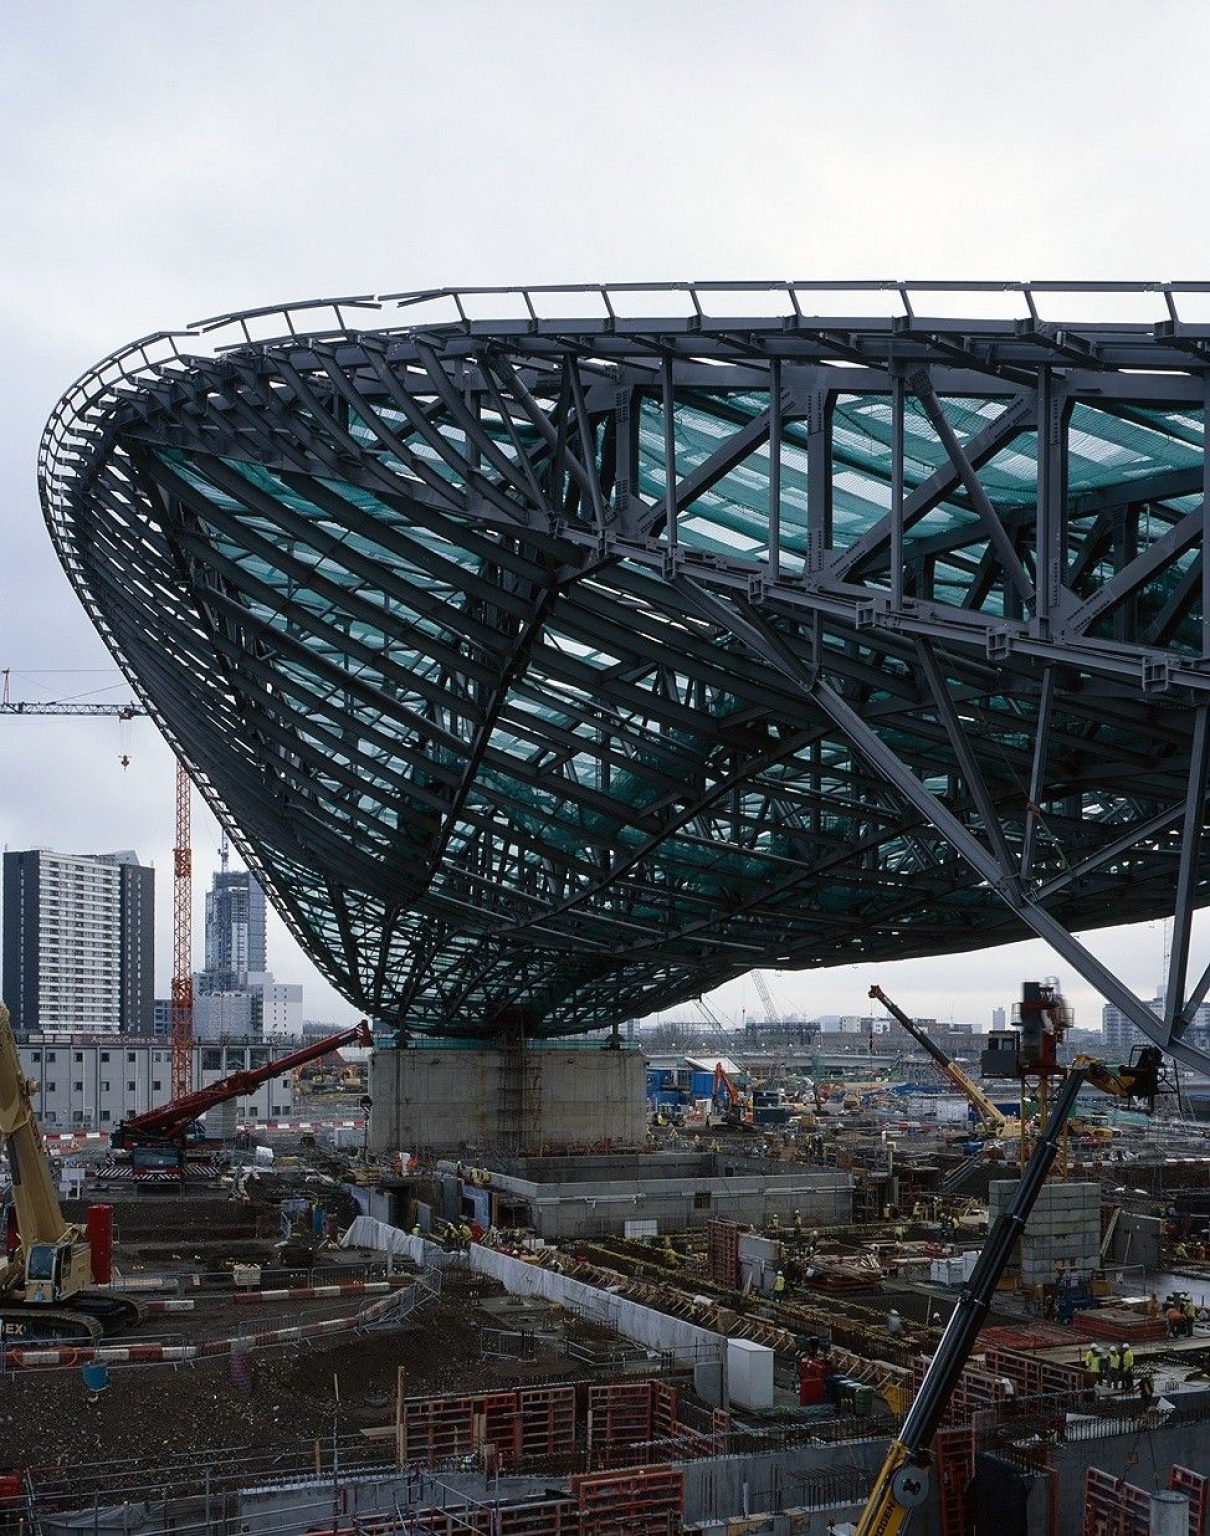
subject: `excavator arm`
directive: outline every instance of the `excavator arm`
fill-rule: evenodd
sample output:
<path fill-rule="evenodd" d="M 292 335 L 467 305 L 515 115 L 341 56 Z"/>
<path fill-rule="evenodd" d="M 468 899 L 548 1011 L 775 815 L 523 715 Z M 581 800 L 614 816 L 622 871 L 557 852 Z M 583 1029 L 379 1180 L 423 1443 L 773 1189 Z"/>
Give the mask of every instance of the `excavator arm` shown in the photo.
<path fill-rule="evenodd" d="M 1159 1047 L 1144 1047 L 1132 1062 L 1112 1067 L 1086 1055 L 1075 1056 L 1073 1065 L 1085 1071 L 1089 1083 L 1099 1090 L 1116 1097 L 1132 1099 L 1146 1099 L 1151 1108 L 1163 1084 L 1163 1058 Z"/>

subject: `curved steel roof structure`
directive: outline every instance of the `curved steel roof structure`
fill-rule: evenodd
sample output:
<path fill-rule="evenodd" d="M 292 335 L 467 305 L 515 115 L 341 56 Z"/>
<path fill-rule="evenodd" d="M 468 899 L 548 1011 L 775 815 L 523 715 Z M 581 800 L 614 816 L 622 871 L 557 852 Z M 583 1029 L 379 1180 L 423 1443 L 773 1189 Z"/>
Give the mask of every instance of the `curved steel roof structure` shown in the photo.
<path fill-rule="evenodd" d="M 1209 285 L 777 284 L 449 291 L 354 298 L 235 315 L 147 338 L 105 360 L 70 389 L 48 423 L 39 463 L 45 515 L 64 566 L 103 637 L 305 945 L 352 1002 L 412 1030 L 463 1035 L 578 1031 L 681 1001 L 757 965 L 800 967 L 950 952 L 1041 933 L 1098 989 L 1188 1063 L 1206 1059 L 1187 1028 L 1210 981 L 1190 964 L 1190 912 L 1207 898 L 1205 819 L 1210 567 L 1204 562 Z M 1165 914 L 1177 910 L 1166 1017 L 1158 1019 L 1073 937 L 1073 929 Z"/>

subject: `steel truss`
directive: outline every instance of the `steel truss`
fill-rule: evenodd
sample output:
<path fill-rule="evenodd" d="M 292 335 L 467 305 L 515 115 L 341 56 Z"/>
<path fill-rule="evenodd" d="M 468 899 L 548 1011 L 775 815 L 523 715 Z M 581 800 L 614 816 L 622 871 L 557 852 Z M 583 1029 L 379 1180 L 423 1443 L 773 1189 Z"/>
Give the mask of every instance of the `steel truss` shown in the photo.
<path fill-rule="evenodd" d="M 1210 285 L 770 285 L 430 293 L 344 300 L 225 318 L 136 342 L 73 385 L 47 426 L 40 457 L 43 504 L 60 557 L 99 630 L 301 940 L 352 1002 L 410 1029 L 459 1035 L 570 1032 L 671 1005 L 758 965 L 802 967 L 960 951 L 1035 934 L 1167 1051 L 1192 1066 L 1210 1060 L 1195 1023 L 1210 977 L 1191 963 L 1191 912 L 1208 899 L 1205 820 L 1210 641 L 1204 430 L 1210 328 L 1181 317 Z M 1075 937 L 1075 930 L 1174 913 L 1172 960 L 1161 1019 Z M 1116 305 L 1157 304 L 1155 322 L 1059 324 L 1043 315 L 1106 298 Z M 999 320 L 937 318 L 961 299 L 1018 307 Z M 857 294 L 866 316 L 832 308 L 842 286 Z"/>

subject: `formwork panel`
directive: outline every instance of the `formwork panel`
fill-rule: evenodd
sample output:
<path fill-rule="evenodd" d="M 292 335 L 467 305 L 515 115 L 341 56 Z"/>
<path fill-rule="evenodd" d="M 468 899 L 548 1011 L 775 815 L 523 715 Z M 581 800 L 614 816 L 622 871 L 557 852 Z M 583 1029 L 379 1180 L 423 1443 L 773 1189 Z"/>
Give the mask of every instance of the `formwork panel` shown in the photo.
<path fill-rule="evenodd" d="M 468 1397 L 406 1399 L 400 1410 L 399 1439 L 402 1457 L 406 1463 L 419 1462 L 431 1467 L 448 1458 L 482 1452 L 491 1447 L 499 1463 L 512 1464 L 520 1453 L 520 1416 L 517 1392 L 507 1392 Z"/>
<path fill-rule="evenodd" d="M 591 1464 L 597 1467 L 617 1466 L 624 1461 L 641 1461 L 647 1453 L 646 1447 L 653 1438 L 652 1421 L 653 1384 L 649 1381 L 618 1382 L 605 1386 L 594 1386 L 589 1389 L 588 1442 Z"/>
<path fill-rule="evenodd" d="M 1085 1506 L 1082 1536 L 1148 1536 L 1150 1525 L 1150 1499 L 1145 1491 L 1094 1467 L 1088 1467 L 1085 1480 Z"/>
<path fill-rule="evenodd" d="M 715 1281 L 734 1289 L 739 1288 L 738 1225 L 732 1222 L 711 1218 L 707 1223 L 707 1253 L 708 1273 Z"/>
<path fill-rule="evenodd" d="M 990 1372 L 968 1365 L 963 1370 L 952 1392 L 943 1422 L 947 1426 L 959 1426 L 971 1423 L 976 1412 L 994 1408 L 1008 1396 L 1000 1377 Z M 917 1357 L 913 1364 L 913 1394 L 918 1393 L 929 1363 L 928 1357 Z"/>
<path fill-rule="evenodd" d="M 571 1387 L 525 1388 L 519 1391 L 520 1454 L 523 1460 L 565 1454 L 575 1447 L 575 1389 Z"/>
<path fill-rule="evenodd" d="M 1168 1490 L 1184 1494 L 1190 1501 L 1189 1536 L 1207 1536 L 1207 1516 L 1210 1503 L 1210 1477 L 1193 1471 L 1175 1463 L 1170 1469 Z"/>
<path fill-rule="evenodd" d="M 680 1471 L 666 1466 L 639 1468 L 616 1474 L 586 1474 L 572 1479 L 572 1494 L 578 1501 L 580 1513 L 580 1536 L 668 1536 L 680 1530 L 684 1496 L 684 1478 Z"/>
<path fill-rule="evenodd" d="M 974 1475 L 974 1435 L 971 1427 L 940 1429 L 934 1437 L 933 1448 L 936 1459 L 941 1536 L 967 1536 L 966 1491 Z"/>
<path fill-rule="evenodd" d="M 1033 1396 L 1082 1391 L 1086 1384 L 1083 1368 L 1078 1365 L 1046 1360 L 1020 1351 L 1005 1349 L 989 1349 L 984 1353 L 987 1372 L 999 1377 L 1005 1377 L 1012 1382 L 1018 1396 Z"/>
<path fill-rule="evenodd" d="M 652 1439 L 672 1439 L 678 1427 L 677 1404 L 677 1390 L 665 1382 L 655 1381 L 651 1384 L 651 1417 Z"/>

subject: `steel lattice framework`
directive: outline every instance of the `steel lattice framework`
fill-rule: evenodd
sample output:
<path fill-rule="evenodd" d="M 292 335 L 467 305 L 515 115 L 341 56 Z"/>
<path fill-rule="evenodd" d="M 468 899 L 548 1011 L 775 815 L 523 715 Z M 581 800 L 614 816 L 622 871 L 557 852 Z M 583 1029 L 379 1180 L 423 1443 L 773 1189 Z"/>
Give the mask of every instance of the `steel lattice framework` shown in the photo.
<path fill-rule="evenodd" d="M 134 343 L 82 377 L 51 416 L 40 453 L 43 505 L 61 560 L 102 635 L 302 941 L 352 1002 L 412 1030 L 463 1035 L 576 1031 L 674 1004 L 760 964 L 801 967 L 959 951 L 1035 934 L 1182 1061 L 1206 1061 L 1188 1026 L 1210 982 L 1190 961 L 1191 912 L 1208 898 L 1205 817 L 1210 638 L 1204 423 L 1210 355 L 1210 285 L 781 284 L 452 291 L 353 298 L 229 316 Z M 1160 1019 L 1074 937 L 1075 929 L 1176 913 L 1164 1018 Z M 1062 323 L 1097 306 L 1152 318 Z"/>

